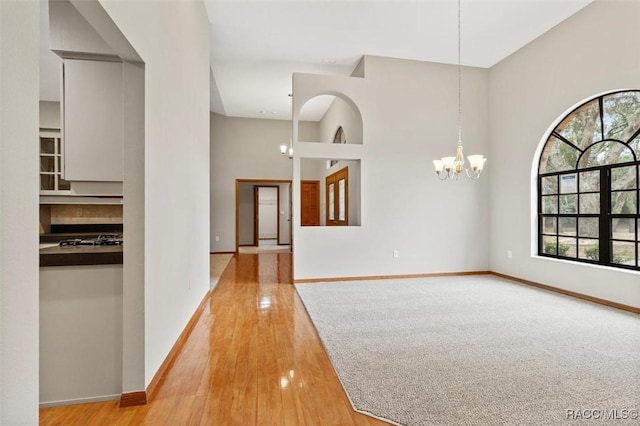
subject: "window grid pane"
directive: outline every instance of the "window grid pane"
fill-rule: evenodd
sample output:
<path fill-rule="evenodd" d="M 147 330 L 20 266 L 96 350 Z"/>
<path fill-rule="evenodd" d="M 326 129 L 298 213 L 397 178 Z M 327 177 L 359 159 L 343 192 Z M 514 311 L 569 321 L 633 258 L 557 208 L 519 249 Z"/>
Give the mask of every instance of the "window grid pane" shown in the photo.
<path fill-rule="evenodd" d="M 581 172 L 579 175 L 579 188 L 581 193 L 592 192 L 600 192 L 600 170 L 593 170 L 593 171 Z"/>
<path fill-rule="evenodd" d="M 577 194 L 569 194 L 567 195 L 559 195 L 559 213 L 564 214 L 573 214 L 577 213 Z"/>
<path fill-rule="evenodd" d="M 611 259 L 612 263 L 624 265 L 629 266 L 636 266 L 636 253 L 635 255 L 636 244 L 634 243 L 619 241 L 612 241 L 612 252 Z"/>
<path fill-rule="evenodd" d="M 600 214 L 600 193 L 592 193 L 582 194 L 582 192 L 579 196 L 580 202 L 579 209 L 580 207 L 580 214 Z"/>
<path fill-rule="evenodd" d="M 558 213 L 557 202 L 558 204 L 558 196 L 543 196 L 542 199 L 542 213 L 550 214 L 554 214 Z"/>
<path fill-rule="evenodd" d="M 577 240 L 574 238 L 563 237 L 559 237 L 558 242 L 558 255 L 566 257 L 575 258 L 577 257 Z"/>
<path fill-rule="evenodd" d="M 542 229 L 543 234 L 550 235 L 556 235 L 557 233 L 557 219 L 556 217 L 552 217 L 546 216 L 547 217 L 543 217 L 543 225 Z"/>
<path fill-rule="evenodd" d="M 558 230 L 558 234 L 564 236 L 576 236 L 577 219 L 574 217 L 560 217 L 559 220 Z"/>
<path fill-rule="evenodd" d="M 611 169 L 611 190 L 637 189 L 637 166 L 633 165 L 635 166 L 618 167 Z"/>
<path fill-rule="evenodd" d="M 595 217 L 580 217 L 578 221 L 579 229 L 579 237 L 599 238 L 599 218 Z"/>
<path fill-rule="evenodd" d="M 543 253 L 546 254 L 553 255 L 557 255 L 557 237 L 553 236 L 543 236 Z"/>
<path fill-rule="evenodd" d="M 611 225 L 612 239 L 617 240 L 621 240 L 632 241 L 636 240 L 635 227 L 635 220 L 631 218 L 615 218 L 611 220 Z"/>
<path fill-rule="evenodd" d="M 637 214 L 638 209 L 637 204 L 637 191 L 633 190 L 627 190 L 623 191 L 611 191 L 611 214 Z"/>
<path fill-rule="evenodd" d="M 560 134 L 579 148 L 583 150 L 593 143 L 602 140 L 599 102 L 597 98 L 572 111 L 556 128 L 556 132 Z"/>
<path fill-rule="evenodd" d="M 558 193 L 558 176 L 549 176 L 541 178 L 541 187 L 543 195 L 556 194 Z"/>
<path fill-rule="evenodd" d="M 578 240 L 579 251 L 578 249 L 578 258 L 582 259 L 594 261 L 599 261 L 599 241 L 596 239 L 584 239 L 582 238 Z"/>

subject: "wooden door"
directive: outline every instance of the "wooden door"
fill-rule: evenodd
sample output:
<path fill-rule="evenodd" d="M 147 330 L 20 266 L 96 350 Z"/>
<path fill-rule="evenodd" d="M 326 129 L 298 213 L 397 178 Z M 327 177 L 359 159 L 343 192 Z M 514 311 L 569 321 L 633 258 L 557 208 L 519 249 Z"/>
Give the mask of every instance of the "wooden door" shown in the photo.
<path fill-rule="evenodd" d="M 348 226 L 348 167 L 346 167 L 326 177 L 325 185 L 326 187 L 326 226 Z"/>
<path fill-rule="evenodd" d="M 319 211 L 320 203 L 320 181 L 314 180 L 301 180 L 301 226 L 320 226 L 320 209 Z"/>

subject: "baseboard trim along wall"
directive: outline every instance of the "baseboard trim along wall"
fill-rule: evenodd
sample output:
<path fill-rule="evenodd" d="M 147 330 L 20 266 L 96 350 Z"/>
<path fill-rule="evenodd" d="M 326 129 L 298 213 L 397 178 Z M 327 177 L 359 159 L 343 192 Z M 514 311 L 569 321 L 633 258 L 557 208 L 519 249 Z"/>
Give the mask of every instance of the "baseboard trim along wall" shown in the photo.
<path fill-rule="evenodd" d="M 393 279 L 416 278 L 439 277 L 458 276 L 481 275 L 491 274 L 491 271 L 468 271 L 464 272 L 456 272 L 434 273 L 412 274 L 392 275 L 370 276 L 333 277 L 327 278 L 300 279 L 292 281 L 296 284 L 309 283 L 328 282 L 351 281 L 376 280 Z"/>
<path fill-rule="evenodd" d="M 294 284 L 348 281 L 376 280 L 391 279 L 416 278 L 439 277 L 458 276 L 481 275 L 485 275 L 489 274 L 510 280 L 518 283 L 527 285 L 573 297 L 614 308 L 619 309 L 638 314 L 640 314 L 640 308 L 614 302 L 551 286 L 491 271 L 470 271 L 466 272 L 430 273 L 421 274 L 369 276 L 336 277 L 324 278 L 302 279 L 294 280 Z"/>
<path fill-rule="evenodd" d="M 132 392 L 126 392 L 121 394 L 120 398 L 119 407 L 122 408 L 143 405 L 147 404 L 147 396 L 146 391 L 136 391 Z"/>
<path fill-rule="evenodd" d="M 640 308 L 635 307 L 606 300 L 559 288 L 523 279 L 495 272 L 491 272 L 490 274 L 503 278 L 522 284 L 535 287 L 573 297 L 610 307 L 623 310 L 634 313 L 640 314 Z"/>
<path fill-rule="evenodd" d="M 108 395 L 96 397 L 83 398 L 71 399 L 67 400 L 53 401 L 43 402 L 39 404 L 40 408 L 54 407 L 59 406 L 71 405 L 100 402 L 119 400 L 122 395 L 116 394 L 112 395 Z"/>

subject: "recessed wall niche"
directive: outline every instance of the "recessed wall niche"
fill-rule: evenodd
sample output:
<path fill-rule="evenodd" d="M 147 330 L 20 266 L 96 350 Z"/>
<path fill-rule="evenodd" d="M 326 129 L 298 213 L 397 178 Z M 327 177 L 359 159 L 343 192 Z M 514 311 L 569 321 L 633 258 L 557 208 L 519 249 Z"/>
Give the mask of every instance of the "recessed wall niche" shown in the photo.
<path fill-rule="evenodd" d="M 361 114 L 355 105 L 345 97 L 330 95 L 319 95 L 308 100 L 301 109 L 299 114 L 300 120 L 318 122 L 319 130 L 319 140 L 315 141 L 310 141 L 299 138 L 298 141 L 307 142 L 334 143 L 338 131 L 342 129 L 339 141 L 335 143 L 358 144 L 363 144 L 362 119 Z"/>
<path fill-rule="evenodd" d="M 302 158 L 300 171 L 301 181 L 301 206 L 300 210 L 302 226 L 361 226 L 361 160 L 323 159 L 316 159 Z M 327 168 L 328 162 L 336 162 L 331 167 Z"/>

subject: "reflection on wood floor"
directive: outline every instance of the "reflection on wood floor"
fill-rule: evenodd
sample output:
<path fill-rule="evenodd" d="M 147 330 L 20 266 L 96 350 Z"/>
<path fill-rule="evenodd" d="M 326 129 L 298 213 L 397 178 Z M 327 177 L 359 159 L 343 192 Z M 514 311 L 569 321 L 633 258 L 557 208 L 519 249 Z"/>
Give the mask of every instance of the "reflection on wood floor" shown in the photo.
<path fill-rule="evenodd" d="M 386 423 L 353 411 L 312 324 L 291 282 L 291 253 L 265 253 L 261 254 L 241 254 L 234 257 L 222 275 L 207 306 L 180 354 L 148 405 L 119 409 L 116 402 L 97 403 L 40 409 L 40 424 L 47 425 L 321 425 L 382 425 Z"/>

